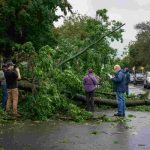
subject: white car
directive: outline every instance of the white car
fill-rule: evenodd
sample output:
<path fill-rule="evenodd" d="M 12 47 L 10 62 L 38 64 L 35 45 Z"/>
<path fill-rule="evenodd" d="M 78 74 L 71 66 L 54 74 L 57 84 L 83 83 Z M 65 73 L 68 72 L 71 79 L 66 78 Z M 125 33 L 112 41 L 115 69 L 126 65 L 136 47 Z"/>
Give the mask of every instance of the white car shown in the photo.
<path fill-rule="evenodd" d="M 139 83 L 143 84 L 144 80 L 144 74 L 142 73 L 135 73 L 134 78 L 133 84 L 135 85 Z"/>
<path fill-rule="evenodd" d="M 132 74 L 130 74 L 130 82 L 133 83 L 134 79 L 134 75 Z"/>
<path fill-rule="evenodd" d="M 150 71 L 149 71 L 147 72 L 146 73 L 144 79 L 144 88 L 149 88 L 150 86 Z"/>

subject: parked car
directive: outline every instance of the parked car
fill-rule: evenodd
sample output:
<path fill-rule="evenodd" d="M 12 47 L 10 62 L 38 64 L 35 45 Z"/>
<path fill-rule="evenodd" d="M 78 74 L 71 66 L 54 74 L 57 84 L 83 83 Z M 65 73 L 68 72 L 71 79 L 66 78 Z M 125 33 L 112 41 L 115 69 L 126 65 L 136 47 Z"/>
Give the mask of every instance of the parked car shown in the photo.
<path fill-rule="evenodd" d="M 133 82 L 135 85 L 139 83 L 141 84 L 142 83 L 143 85 L 144 81 L 144 74 L 142 73 L 135 73 L 134 76 L 134 81 Z"/>
<path fill-rule="evenodd" d="M 150 86 L 150 71 L 149 71 L 147 72 L 146 73 L 144 79 L 144 88 L 149 88 Z"/>
<path fill-rule="evenodd" d="M 130 83 L 133 83 L 134 79 L 134 74 L 131 73 L 130 76 Z"/>

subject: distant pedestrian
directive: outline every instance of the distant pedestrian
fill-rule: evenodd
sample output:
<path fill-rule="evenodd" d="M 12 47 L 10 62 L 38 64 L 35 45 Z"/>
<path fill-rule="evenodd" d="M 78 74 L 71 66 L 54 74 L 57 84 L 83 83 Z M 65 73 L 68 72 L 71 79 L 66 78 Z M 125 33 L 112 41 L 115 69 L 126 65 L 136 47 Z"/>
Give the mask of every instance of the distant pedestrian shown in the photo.
<path fill-rule="evenodd" d="M 116 96 L 118 107 L 118 111 L 115 115 L 114 113 L 114 116 L 123 116 L 124 118 L 125 114 L 125 110 L 126 108 L 124 94 L 126 90 L 125 89 L 125 75 L 123 71 L 119 65 L 115 65 L 114 67 L 114 71 L 116 72 L 114 77 L 111 77 L 110 75 L 110 77 L 114 84 L 114 92 L 116 92 Z"/>
<path fill-rule="evenodd" d="M 17 79 L 18 81 L 21 77 L 20 78 L 20 73 L 19 68 L 14 68 L 15 65 L 11 62 L 10 62 L 6 65 L 8 65 L 8 68 L 6 72 L 5 73 L 6 80 L 8 91 L 8 98 L 6 107 L 6 111 L 9 113 L 10 113 L 11 105 L 13 108 L 13 112 L 12 112 L 15 117 L 19 116 L 17 106 L 18 108 L 18 88 Z"/>
<path fill-rule="evenodd" d="M 125 77 L 125 83 L 126 95 L 129 96 L 129 90 L 130 76 L 129 69 L 127 68 L 124 69 Z"/>
<path fill-rule="evenodd" d="M 94 76 L 93 71 L 94 70 L 90 69 L 88 70 L 88 74 L 84 77 L 83 82 L 86 95 L 86 110 L 89 111 L 94 112 L 94 101 L 93 97 L 94 99 L 94 94 L 96 87 L 96 86 L 98 82 L 95 75 Z"/>
<path fill-rule="evenodd" d="M 7 65 L 5 63 L 4 65 L 3 63 L 2 68 L 0 71 L 0 78 L 2 93 L 2 106 L 3 110 L 6 110 L 6 105 L 8 96 L 7 91 L 7 86 L 6 82 L 5 75 L 4 75 L 7 69 Z"/>

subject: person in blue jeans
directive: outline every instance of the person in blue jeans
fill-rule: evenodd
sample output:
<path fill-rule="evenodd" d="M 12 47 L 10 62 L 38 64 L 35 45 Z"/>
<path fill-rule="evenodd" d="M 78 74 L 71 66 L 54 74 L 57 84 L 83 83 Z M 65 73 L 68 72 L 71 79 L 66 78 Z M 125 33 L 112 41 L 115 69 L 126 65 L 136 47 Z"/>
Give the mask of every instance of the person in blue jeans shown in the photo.
<path fill-rule="evenodd" d="M 125 115 L 125 111 L 126 107 L 125 102 L 124 93 L 126 92 L 125 81 L 125 76 L 124 72 L 119 65 L 115 65 L 114 67 L 115 75 L 114 77 L 111 77 L 112 82 L 113 80 L 114 86 L 114 92 L 116 92 L 116 96 L 118 107 L 118 111 L 115 115 L 114 113 L 114 116 L 120 116 L 124 117 Z"/>
<path fill-rule="evenodd" d="M 7 90 L 7 86 L 5 77 L 4 72 L 6 71 L 7 67 L 8 66 L 4 64 L 2 67 L 2 70 L 0 70 L 0 79 L 1 83 L 2 95 L 2 107 L 5 111 L 6 110 L 6 106 L 8 95 Z"/>

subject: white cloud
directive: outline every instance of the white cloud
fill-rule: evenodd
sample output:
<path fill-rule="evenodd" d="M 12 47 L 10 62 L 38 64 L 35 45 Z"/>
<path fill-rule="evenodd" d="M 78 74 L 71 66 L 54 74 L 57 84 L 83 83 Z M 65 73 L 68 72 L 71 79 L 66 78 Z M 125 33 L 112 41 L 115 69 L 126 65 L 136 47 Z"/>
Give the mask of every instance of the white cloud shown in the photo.
<path fill-rule="evenodd" d="M 90 6 L 91 7 L 89 2 L 91 1 L 89 0 L 68 0 L 68 2 L 70 2 L 73 7 L 74 12 L 75 11 L 78 11 L 80 13 L 84 15 L 84 14 L 89 15 L 91 14 L 90 10 Z"/>
<path fill-rule="evenodd" d="M 146 4 L 150 4 L 150 1 L 148 0 L 134 0 L 141 6 L 145 6 Z"/>
<path fill-rule="evenodd" d="M 123 20 L 122 16 L 120 14 L 116 13 L 109 13 L 109 17 L 113 20 Z"/>

